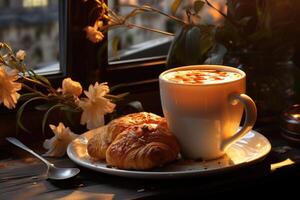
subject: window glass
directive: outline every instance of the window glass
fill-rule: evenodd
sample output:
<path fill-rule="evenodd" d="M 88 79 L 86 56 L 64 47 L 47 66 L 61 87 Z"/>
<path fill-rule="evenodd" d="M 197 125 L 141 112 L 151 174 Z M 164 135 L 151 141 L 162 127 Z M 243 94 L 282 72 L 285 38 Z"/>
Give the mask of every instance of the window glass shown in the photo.
<path fill-rule="evenodd" d="M 120 28 L 111 30 L 108 33 L 108 42 L 109 40 L 108 51 L 109 61 L 136 59 L 150 57 L 165 56 L 167 53 L 173 38 L 174 37 L 137 28 Z M 130 22 L 147 27 L 169 32 L 174 33 L 178 30 L 179 24 L 164 16 L 154 13 L 143 13 L 135 16 Z M 152 6 L 167 13 L 171 13 L 171 5 L 174 0 L 108 0 L 109 7 L 118 13 L 123 16 L 129 13 L 133 9 L 124 5 L 128 4 L 135 5 L 142 5 L 147 3 Z M 215 11 L 206 6 L 205 6 L 201 14 L 200 12 L 202 23 L 220 23 L 222 17 Z M 185 10 L 184 7 L 192 5 L 195 0 L 186 0 L 181 4 L 176 13 L 176 17 L 186 20 Z M 210 0 L 213 5 L 224 12 L 226 12 L 225 0 Z"/>
<path fill-rule="evenodd" d="M 48 0 L 23 0 L 23 7 L 27 8 L 36 7 L 44 7 L 48 6 Z"/>
<path fill-rule="evenodd" d="M 108 49 L 109 59 L 110 61 L 122 59 L 123 60 L 141 58 L 147 57 L 158 56 L 166 54 L 166 50 L 167 50 L 173 37 L 137 28 L 119 28 L 108 32 L 109 47 Z M 132 18 L 131 22 L 135 24 L 142 25 L 146 27 L 152 28 L 164 31 L 168 31 L 172 32 L 172 22 L 167 18 L 161 15 L 150 13 L 143 13 Z M 125 4 L 142 5 L 145 3 L 150 3 L 154 7 L 167 12 L 169 8 L 166 5 L 172 0 L 163 0 L 159 1 L 147 0 L 109 0 L 109 7 L 117 11 L 121 15 L 125 15 L 130 12 L 132 8 L 123 6 L 119 6 Z M 115 53 L 116 48 L 119 52 Z"/>
<path fill-rule="evenodd" d="M 32 68 L 39 73 L 46 74 L 59 72 L 59 34 L 58 11 L 58 4 L 59 0 L 0 0 L 0 41 L 5 42 L 14 48 L 15 51 L 21 49 L 26 51 L 27 55 L 26 63 L 28 67 Z"/>
<path fill-rule="evenodd" d="M 2 8 L 6 6 L 9 2 L 9 0 L 0 0 L 0 8 Z"/>

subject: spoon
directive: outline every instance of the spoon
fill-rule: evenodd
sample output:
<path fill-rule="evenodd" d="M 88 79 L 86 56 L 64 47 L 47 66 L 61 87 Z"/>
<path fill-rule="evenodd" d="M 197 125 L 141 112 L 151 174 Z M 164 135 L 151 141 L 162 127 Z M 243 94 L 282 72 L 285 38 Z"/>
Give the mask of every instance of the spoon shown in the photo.
<path fill-rule="evenodd" d="M 71 178 L 77 175 L 80 171 L 80 169 L 76 168 L 62 168 L 54 167 L 56 166 L 45 159 L 41 156 L 36 153 L 32 150 L 30 149 L 22 143 L 17 139 L 12 137 L 7 137 L 6 140 L 15 145 L 30 153 L 41 160 L 42 161 L 47 165 L 47 177 L 48 179 L 57 180 L 62 180 Z"/>

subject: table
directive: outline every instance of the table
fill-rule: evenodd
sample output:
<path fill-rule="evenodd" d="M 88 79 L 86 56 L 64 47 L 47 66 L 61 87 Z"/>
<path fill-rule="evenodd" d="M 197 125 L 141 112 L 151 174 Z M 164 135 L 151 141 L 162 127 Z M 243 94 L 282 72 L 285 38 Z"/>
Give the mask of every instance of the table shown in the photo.
<path fill-rule="evenodd" d="M 272 144 L 273 148 L 270 154 L 262 161 L 253 165 L 229 171 L 221 174 L 209 175 L 202 177 L 185 179 L 165 180 L 146 180 L 117 177 L 96 172 L 81 167 L 81 174 L 73 179 L 65 181 L 50 181 L 45 178 L 44 173 L 46 169 L 45 165 L 22 150 L 8 144 L 0 147 L 0 199 L 64 199 L 68 200 L 79 199 L 142 199 L 189 199 L 192 197 L 211 197 L 219 195 L 229 195 L 242 193 L 248 197 L 252 196 L 255 197 L 260 192 L 276 194 L 280 194 L 284 193 L 288 194 L 297 193 L 297 185 L 292 182 L 300 179 L 300 164 L 297 163 L 300 159 L 300 148 L 283 139 L 278 128 L 268 126 L 258 130 L 268 138 Z M 273 171 L 270 170 L 270 164 L 280 162 L 288 158 L 292 159 L 296 164 L 282 167 Z M 56 159 L 49 159 L 58 166 L 75 166 L 67 157 Z M 41 152 L 40 144 L 36 145 L 27 145 L 34 149 Z"/>

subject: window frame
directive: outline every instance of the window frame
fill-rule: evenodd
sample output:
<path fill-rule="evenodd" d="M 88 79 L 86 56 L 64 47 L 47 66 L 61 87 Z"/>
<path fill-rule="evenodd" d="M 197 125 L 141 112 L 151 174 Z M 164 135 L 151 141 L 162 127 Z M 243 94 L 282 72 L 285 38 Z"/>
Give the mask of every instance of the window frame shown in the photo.
<path fill-rule="evenodd" d="M 61 82 L 66 76 L 70 77 L 74 80 L 79 81 L 85 89 L 96 81 L 101 82 L 108 82 L 109 86 L 119 85 L 119 87 L 115 92 L 117 93 L 129 91 L 130 95 L 126 97 L 122 103 L 124 105 L 129 102 L 138 100 L 143 103 L 145 110 L 161 114 L 161 110 L 159 96 L 158 76 L 165 68 L 165 57 L 157 58 L 153 60 L 139 60 L 128 62 L 118 62 L 113 65 L 108 66 L 108 56 L 106 50 L 99 54 L 97 50 L 105 45 L 105 41 L 96 45 L 88 41 L 85 34 L 84 29 L 88 24 L 92 24 L 92 22 L 87 16 L 92 7 L 91 5 L 82 5 L 83 1 L 65 0 L 59 0 L 59 14 L 60 60 L 59 60 L 61 71 L 60 73 L 48 75 L 46 76 L 50 81 L 54 87 L 61 87 Z M 12 110 L 8 109 L 0 105 L 0 126 L 6 124 L 8 128 L 4 130 L 4 136 L 13 135 L 16 130 L 14 125 L 17 109 L 22 104 L 17 104 L 17 108 Z M 39 119 L 40 115 L 35 111 L 34 106 L 30 104 L 23 113 Z M 38 124 L 33 124 L 32 130 L 39 130 Z"/>
<path fill-rule="evenodd" d="M 68 9 L 67 34 L 67 75 L 71 76 L 74 80 L 78 80 L 85 86 L 95 82 L 108 82 L 110 86 L 119 85 L 120 89 L 131 92 L 140 91 L 145 84 L 145 89 L 151 85 L 155 87 L 158 81 L 158 75 L 165 70 L 166 56 L 157 57 L 152 59 L 147 58 L 127 61 L 114 62 L 116 63 L 110 65 L 108 61 L 107 44 L 107 34 L 105 34 L 105 39 L 97 44 L 90 42 L 86 37 L 84 29 L 87 25 L 93 25 L 94 21 L 92 17 L 96 18 L 98 16 L 91 16 L 90 11 L 96 4 L 92 1 L 84 2 L 68 0 Z M 80 57 L 85 59 L 77 59 Z M 99 49 L 103 49 L 100 52 Z"/>
<path fill-rule="evenodd" d="M 59 59 L 60 71 L 59 73 L 46 75 L 54 87 L 61 87 L 62 80 L 66 77 L 70 77 L 74 80 L 79 81 L 86 89 L 90 83 L 91 84 L 95 82 L 108 82 L 109 86 L 113 86 L 118 85 L 116 92 L 120 92 L 124 91 L 132 93 L 140 93 L 146 91 L 158 90 L 158 77 L 161 72 L 165 70 L 165 63 L 166 57 L 163 56 L 150 59 L 149 58 L 126 61 L 115 62 L 114 64 L 109 64 L 108 60 L 107 47 L 104 46 L 107 41 L 107 33 L 105 36 L 105 41 L 95 44 L 87 40 L 84 30 L 86 26 L 93 23 L 93 21 L 88 14 L 94 5 L 92 0 L 85 3 L 83 1 L 63 0 L 59 0 L 59 45 L 60 55 Z M 0 106 L 0 113 L 7 113 L 16 112 L 18 109 L 9 110 Z M 100 48 L 104 49 L 101 53 L 97 52 Z"/>
<path fill-rule="evenodd" d="M 88 40 L 84 31 L 84 27 L 88 25 L 94 26 L 93 25 L 97 15 L 91 19 L 90 13 L 95 5 L 95 1 L 87 1 L 84 6 L 81 2 L 68 7 L 72 10 L 70 10 L 69 24 L 73 27 L 77 27 L 76 30 L 72 29 L 68 30 L 68 56 L 73 56 L 71 60 L 69 57 L 67 64 L 72 66 L 71 76 L 76 80 L 80 81 L 85 88 L 97 81 L 100 82 L 107 82 L 110 87 L 118 88 L 111 92 L 116 94 L 124 92 L 129 92 L 129 95 L 118 105 L 121 107 L 132 101 L 141 101 L 145 110 L 159 114 L 162 114 L 160 102 L 158 78 L 160 73 L 166 70 L 166 57 L 164 56 L 151 59 L 148 58 L 116 62 L 113 64 L 109 64 L 108 59 L 107 34 L 105 34 L 104 40 L 99 43 L 95 44 Z M 81 16 L 81 18 L 76 18 L 75 13 Z M 78 59 L 79 56 L 85 59 Z M 99 48 L 103 51 L 98 52 Z"/>
<path fill-rule="evenodd" d="M 60 87 L 62 79 L 71 73 L 71 69 L 68 64 L 66 57 L 71 56 L 69 55 L 68 54 L 68 50 L 67 31 L 69 28 L 68 20 L 69 16 L 68 8 L 69 4 L 72 0 L 58 0 L 58 6 L 59 14 L 58 18 L 59 24 L 59 60 L 60 72 L 53 74 L 45 75 L 49 80 L 54 87 Z M 8 109 L 3 106 L 0 106 L 0 115 L 10 113 L 16 113 L 18 108 L 11 110 Z"/>

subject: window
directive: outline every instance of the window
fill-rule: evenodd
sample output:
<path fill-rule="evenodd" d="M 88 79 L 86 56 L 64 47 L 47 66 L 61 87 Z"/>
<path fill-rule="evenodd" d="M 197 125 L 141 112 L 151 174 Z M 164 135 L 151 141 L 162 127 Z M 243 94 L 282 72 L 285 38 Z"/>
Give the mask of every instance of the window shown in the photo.
<path fill-rule="evenodd" d="M 59 0 L 9 0 L 11 1 L 0 0 L 0 40 L 9 44 L 16 50 L 21 49 L 25 50 L 27 54 L 27 66 L 32 67 L 37 73 L 48 74 L 58 73 L 60 71 L 59 58 Z"/>
<path fill-rule="evenodd" d="M 30 7 L 44 7 L 48 6 L 48 0 L 23 0 L 23 7 L 29 8 Z"/>
<path fill-rule="evenodd" d="M 117 29 L 108 32 L 108 37 L 109 44 L 108 53 L 109 61 L 124 60 L 154 57 L 166 55 L 168 49 L 171 41 L 173 37 L 158 33 L 153 32 L 146 30 L 135 28 L 131 29 L 125 28 Z M 167 18 L 161 15 L 150 13 L 144 13 L 137 16 L 132 19 L 133 23 L 160 30 L 165 31 L 174 32 L 174 24 Z M 117 11 L 120 15 L 124 15 L 129 13 L 132 8 L 119 5 L 129 4 L 133 4 L 133 5 L 149 3 L 153 6 L 168 13 L 168 4 L 172 1 L 168 0 L 162 0 L 158 1 L 148 0 L 108 0 L 109 7 Z M 116 54 L 115 50 L 119 50 Z"/>
<path fill-rule="evenodd" d="M 125 28 L 120 29 L 114 29 L 108 32 L 108 38 L 109 43 L 108 48 L 108 58 L 109 62 L 113 63 L 124 60 L 138 59 L 163 57 L 167 55 L 168 50 L 172 41 L 173 37 L 158 33 L 156 33 L 146 30 L 135 28 L 131 29 Z M 132 18 L 132 23 L 172 33 L 175 33 L 178 28 L 178 24 L 166 17 L 161 15 L 150 13 L 142 13 Z M 108 0 L 109 6 L 111 8 L 123 16 L 129 13 L 132 8 L 125 6 L 121 6 L 127 4 L 138 5 L 149 4 L 154 7 L 167 13 L 170 13 L 170 6 L 174 0 Z M 205 23 L 215 23 L 221 20 L 222 17 L 214 10 L 205 7 L 200 15 L 202 16 L 201 20 Z M 191 5 L 196 0 L 190 0 L 188 1 L 182 1 L 181 6 L 176 13 L 179 18 L 185 18 L 185 12 L 182 8 L 187 5 Z M 226 12 L 225 0 L 211 0 L 215 7 L 225 12 Z"/>

